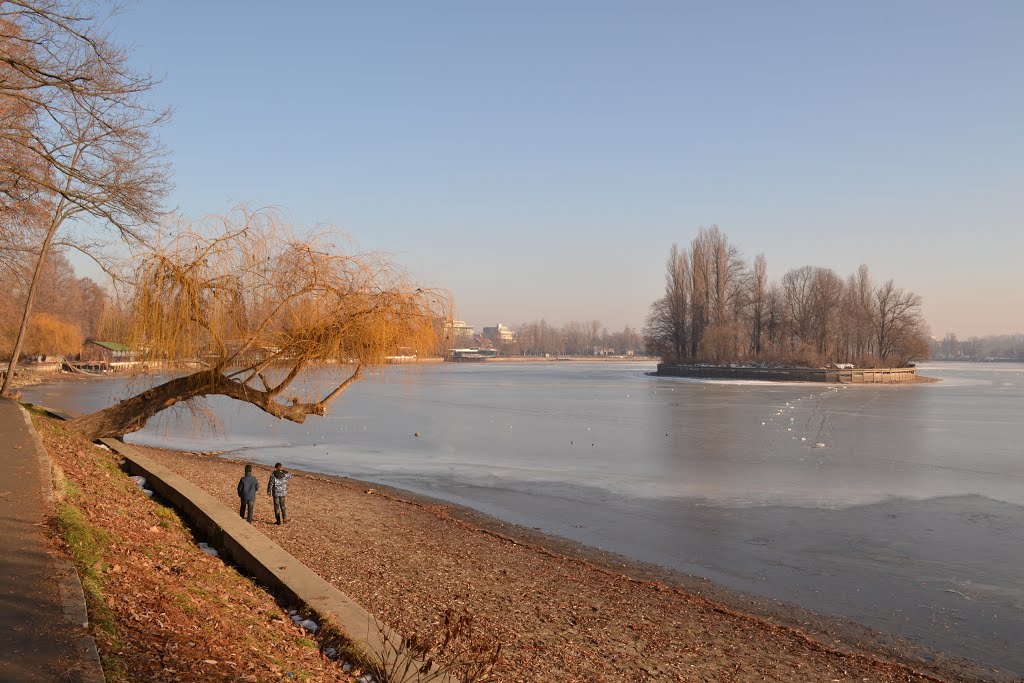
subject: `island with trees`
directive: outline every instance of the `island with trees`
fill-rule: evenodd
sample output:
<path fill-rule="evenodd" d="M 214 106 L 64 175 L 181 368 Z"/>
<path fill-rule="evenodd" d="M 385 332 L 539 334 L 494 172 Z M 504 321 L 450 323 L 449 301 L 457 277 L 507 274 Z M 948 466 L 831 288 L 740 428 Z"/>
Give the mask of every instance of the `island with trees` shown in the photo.
<path fill-rule="evenodd" d="M 662 357 L 657 373 L 676 376 L 842 382 L 901 382 L 917 380 L 913 361 L 929 357 L 928 331 L 921 313 L 921 297 L 899 287 L 891 279 L 875 285 L 865 264 L 845 279 L 828 267 L 804 266 L 787 271 L 778 282 L 769 282 L 765 255 L 756 256 L 752 265 L 745 261 L 739 248 L 716 226 L 700 229 L 688 249 L 673 245 L 666 266 L 665 294 L 652 303 L 643 333 L 648 350 Z"/>

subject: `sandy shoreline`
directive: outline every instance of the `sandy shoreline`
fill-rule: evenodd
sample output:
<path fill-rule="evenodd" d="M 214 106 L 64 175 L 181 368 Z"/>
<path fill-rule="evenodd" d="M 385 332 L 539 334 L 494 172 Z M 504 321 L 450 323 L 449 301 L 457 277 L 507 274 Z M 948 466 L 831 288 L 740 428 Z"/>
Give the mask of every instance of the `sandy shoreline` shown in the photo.
<path fill-rule="evenodd" d="M 482 632 L 503 643 L 503 659 L 494 681 L 762 681 L 886 681 L 981 680 L 986 670 L 848 622 L 818 616 L 795 607 L 731 591 L 705 581 L 510 524 L 461 507 L 364 482 L 312 473 L 298 473 L 289 486 L 290 524 L 274 527 L 272 508 L 266 495 L 256 502 L 256 526 L 315 571 L 403 633 L 430 633 L 446 609 L 472 613 Z M 235 485 L 242 470 L 240 462 L 213 456 L 146 448 L 167 465 L 235 509 Z M 268 470 L 256 464 L 258 476 L 265 481 Z"/>

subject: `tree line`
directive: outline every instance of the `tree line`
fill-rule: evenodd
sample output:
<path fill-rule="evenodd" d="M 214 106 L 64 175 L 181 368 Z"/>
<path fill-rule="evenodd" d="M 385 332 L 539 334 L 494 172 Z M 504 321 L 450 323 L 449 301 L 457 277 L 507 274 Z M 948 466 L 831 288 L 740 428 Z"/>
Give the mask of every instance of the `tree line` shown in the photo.
<path fill-rule="evenodd" d="M 1009 360 L 1024 361 L 1024 334 L 975 336 L 962 340 L 954 333 L 948 333 L 940 340 L 936 339 L 931 341 L 931 358 L 943 360 L 968 360 L 975 361 L 998 360 Z"/>
<path fill-rule="evenodd" d="M 598 320 L 584 321 L 570 321 L 561 326 L 552 325 L 543 320 L 523 323 L 515 327 L 515 340 L 495 341 L 494 346 L 503 355 L 513 355 L 537 357 L 554 356 L 638 355 L 643 353 L 643 338 L 639 331 L 627 325 L 620 331 L 610 331 Z"/>
<path fill-rule="evenodd" d="M 892 279 L 874 284 L 865 265 L 844 279 L 829 267 L 805 266 L 787 271 L 776 283 L 769 280 L 766 257 L 759 253 L 750 265 L 739 250 L 717 226 L 701 228 L 686 249 L 673 244 L 666 265 L 666 283 L 664 295 L 652 303 L 643 332 L 648 351 L 662 356 L 666 362 L 727 364 L 736 362 L 815 366 L 833 363 L 853 363 L 859 366 L 901 366 L 929 355 L 928 332 L 921 313 L 921 297 L 896 286 Z"/>
<path fill-rule="evenodd" d="M 20 352 L 27 355 L 78 354 L 85 339 L 97 339 L 109 295 L 99 284 L 87 277 L 79 278 L 66 256 L 58 252 L 51 252 L 45 260 L 40 271 L 37 298 Z M 0 299 L 0 358 L 9 358 L 13 350 L 31 279 L 30 259 L 11 259 L 6 263 L 0 259 L 0 292 L 5 293 Z"/>

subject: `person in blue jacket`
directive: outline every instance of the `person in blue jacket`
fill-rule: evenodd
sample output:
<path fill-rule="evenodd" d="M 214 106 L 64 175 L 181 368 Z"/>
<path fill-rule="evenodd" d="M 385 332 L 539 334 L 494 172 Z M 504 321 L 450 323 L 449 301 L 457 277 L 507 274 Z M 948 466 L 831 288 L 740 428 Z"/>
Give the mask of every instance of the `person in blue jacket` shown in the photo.
<path fill-rule="evenodd" d="M 239 515 L 251 524 L 253 519 L 253 510 L 255 501 L 259 487 L 258 479 L 252 474 L 252 465 L 247 464 L 245 467 L 245 475 L 238 481 L 237 491 L 240 498 L 240 506 Z"/>

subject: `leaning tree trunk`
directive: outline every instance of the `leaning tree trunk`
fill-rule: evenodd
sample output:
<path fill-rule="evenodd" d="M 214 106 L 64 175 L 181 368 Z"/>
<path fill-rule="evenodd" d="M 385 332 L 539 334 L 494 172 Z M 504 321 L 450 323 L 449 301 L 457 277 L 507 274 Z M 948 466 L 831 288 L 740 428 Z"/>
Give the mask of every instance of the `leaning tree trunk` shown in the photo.
<path fill-rule="evenodd" d="M 205 371 L 171 380 L 105 409 L 75 419 L 68 423 L 69 427 L 92 441 L 106 437 L 118 437 L 143 429 L 150 418 L 163 410 L 183 401 L 207 394 L 213 386 L 215 374 Z"/>
<path fill-rule="evenodd" d="M 47 233 L 34 268 L 24 306 L 20 325 L 11 357 L 0 391 L 0 396 L 6 396 L 10 395 L 12 385 L 23 343 L 27 334 L 29 323 L 39 284 L 41 271 L 49 253 L 51 244 L 56 231 L 57 225 L 52 223 Z"/>
<path fill-rule="evenodd" d="M 303 403 L 294 398 L 290 404 L 279 403 L 275 398 L 287 387 L 288 381 L 272 389 L 260 390 L 228 377 L 218 370 L 204 370 L 171 380 L 103 410 L 77 418 L 67 424 L 70 428 L 92 441 L 108 437 L 118 437 L 143 429 L 150 418 L 180 402 L 206 395 L 222 395 L 251 404 L 275 417 L 302 424 L 309 415 L 325 415 L 328 404 L 360 377 L 362 366 L 358 366 L 353 373 L 322 400 Z"/>

